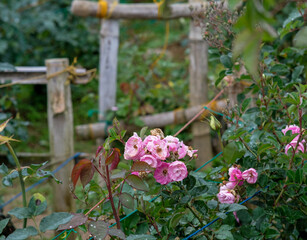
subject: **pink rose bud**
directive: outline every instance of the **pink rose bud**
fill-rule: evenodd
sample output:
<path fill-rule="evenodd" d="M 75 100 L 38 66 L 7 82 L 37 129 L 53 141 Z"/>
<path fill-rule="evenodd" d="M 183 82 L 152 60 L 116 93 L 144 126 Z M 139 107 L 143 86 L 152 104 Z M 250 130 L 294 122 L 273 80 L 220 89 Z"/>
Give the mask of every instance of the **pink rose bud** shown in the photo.
<path fill-rule="evenodd" d="M 231 167 L 229 170 L 229 174 L 230 176 L 229 181 L 232 182 L 236 182 L 237 185 L 237 182 L 239 186 L 243 185 L 243 181 L 241 180 L 243 180 L 242 176 L 242 172 L 236 167 Z"/>
<path fill-rule="evenodd" d="M 178 159 L 181 159 L 185 157 L 187 153 L 188 149 L 188 145 L 187 147 L 183 142 L 180 142 L 179 146 L 177 152 L 178 150 Z"/>
<path fill-rule="evenodd" d="M 256 183 L 258 176 L 258 174 L 256 170 L 252 168 L 249 169 L 244 171 L 242 175 L 243 179 L 247 181 L 248 183 L 252 184 Z"/>
<path fill-rule="evenodd" d="M 170 178 L 174 181 L 180 181 L 187 177 L 188 173 L 186 165 L 183 162 L 179 161 L 175 161 L 171 163 L 168 170 Z"/>
<path fill-rule="evenodd" d="M 229 191 L 220 191 L 217 195 L 219 202 L 222 203 L 232 204 L 235 203 L 236 199 L 236 197 Z"/>
<path fill-rule="evenodd" d="M 147 155 L 149 154 L 142 156 L 140 159 L 140 161 L 146 162 L 147 164 L 154 168 L 156 168 L 158 166 L 158 162 L 156 158 L 151 155 Z"/>
<path fill-rule="evenodd" d="M 171 182 L 172 180 L 169 175 L 168 172 L 170 163 L 162 162 L 160 166 L 156 168 L 156 169 L 154 173 L 154 177 L 159 184 L 165 185 Z"/>
<path fill-rule="evenodd" d="M 124 158 L 127 160 L 139 160 L 142 155 L 144 155 L 144 150 L 142 144 L 142 139 L 136 134 L 138 133 L 134 133 L 134 135 L 129 138 L 125 145 Z"/>
<path fill-rule="evenodd" d="M 300 132 L 300 128 L 298 126 L 294 125 L 289 125 L 291 126 L 286 126 L 286 128 L 281 130 L 285 136 L 287 131 L 291 131 L 293 135 L 294 134 L 299 134 Z"/>
<path fill-rule="evenodd" d="M 285 148 L 285 154 L 289 155 L 288 154 L 288 152 L 290 148 L 292 148 L 292 152 L 291 150 L 292 153 L 295 148 L 296 148 L 295 154 L 296 152 L 297 154 L 300 150 L 303 154 L 305 152 L 304 143 L 307 141 L 303 140 L 300 143 L 299 141 L 298 145 L 296 149 L 297 141 L 299 139 L 295 138 L 297 140 L 292 140 L 289 145 L 288 143 Z"/>

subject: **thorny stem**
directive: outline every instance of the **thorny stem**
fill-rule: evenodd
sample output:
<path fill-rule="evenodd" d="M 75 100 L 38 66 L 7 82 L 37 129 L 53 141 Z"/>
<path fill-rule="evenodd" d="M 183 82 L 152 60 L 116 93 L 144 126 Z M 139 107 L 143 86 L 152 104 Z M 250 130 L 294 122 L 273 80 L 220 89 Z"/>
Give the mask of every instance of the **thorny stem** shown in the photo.
<path fill-rule="evenodd" d="M 109 197 L 111 205 L 113 212 L 117 225 L 117 229 L 120 229 L 120 220 L 115 207 L 114 202 L 114 201 L 111 188 L 111 184 L 110 179 L 108 166 L 105 167 L 106 171 L 106 183 L 109 194 Z"/>
<path fill-rule="evenodd" d="M 95 209 L 110 196 L 108 195 L 102 199 L 91 208 L 85 215 L 86 216 L 87 216 Z M 114 189 L 115 191 L 121 184 L 121 183 L 117 185 Z"/>
<path fill-rule="evenodd" d="M 161 233 L 160 233 L 157 225 L 155 221 L 153 221 L 153 220 L 150 216 L 149 217 L 147 213 L 146 215 L 147 217 L 157 232 L 161 239 L 162 237 Z"/>
<path fill-rule="evenodd" d="M 255 156 L 258 161 L 259 161 L 259 160 L 256 153 L 253 152 L 244 140 L 240 137 L 239 138 L 240 140 L 249 151 Z"/>
<path fill-rule="evenodd" d="M 198 220 L 202 228 L 204 226 L 202 220 L 200 218 L 189 204 L 187 204 L 187 206 L 192 213 Z"/>
<path fill-rule="evenodd" d="M 204 108 L 203 107 L 201 111 L 200 111 L 190 120 L 176 133 L 175 133 L 174 137 L 175 137 L 179 134 L 187 127 L 195 120 L 205 111 L 207 110 Z M 211 106 L 212 103 L 217 100 L 224 91 L 226 89 L 222 89 L 206 106 L 206 107 Z"/>
<path fill-rule="evenodd" d="M 20 163 L 17 156 L 16 155 L 13 149 L 9 143 L 10 142 L 7 142 L 5 143 L 8 149 L 13 157 L 14 160 L 17 167 L 18 174 L 22 192 L 23 206 L 24 207 L 26 208 L 27 207 L 26 194 L 25 190 L 25 186 L 22 175 L 22 171 Z M 27 218 L 25 218 L 23 224 L 23 228 L 26 228 L 27 224 Z"/>

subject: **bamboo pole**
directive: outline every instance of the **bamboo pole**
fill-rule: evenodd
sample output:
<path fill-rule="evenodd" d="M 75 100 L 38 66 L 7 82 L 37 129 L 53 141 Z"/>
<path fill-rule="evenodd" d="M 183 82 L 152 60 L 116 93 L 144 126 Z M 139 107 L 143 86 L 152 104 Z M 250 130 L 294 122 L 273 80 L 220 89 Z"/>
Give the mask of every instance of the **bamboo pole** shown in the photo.
<path fill-rule="evenodd" d="M 162 18 L 158 15 L 158 8 L 157 4 L 152 3 L 118 4 L 114 4 L 114 2 L 108 5 L 107 17 L 111 19 L 166 19 L 174 19 L 184 17 L 191 17 L 192 13 L 191 8 L 195 9 L 196 8 L 200 9 L 205 3 L 199 3 L 201 2 L 190 4 L 170 4 L 170 15 L 166 17 Z M 99 17 L 99 12 L 101 11 L 100 6 L 98 2 L 86 1 L 82 1 L 76 0 L 72 2 L 71 11 L 74 15 L 84 17 Z"/>
<path fill-rule="evenodd" d="M 167 112 L 151 115 L 140 117 L 140 119 L 144 122 L 144 126 L 151 128 L 163 127 L 167 125 L 184 123 L 188 121 L 194 117 L 200 110 L 204 105 L 196 105 L 198 106 L 191 107 L 187 109 L 181 109 L 173 111 Z M 83 125 L 79 125 L 75 127 L 77 137 L 84 140 L 100 138 L 106 137 L 106 132 L 108 125 L 104 122 L 98 122 L 100 123 L 87 124 Z M 222 111 L 227 105 L 226 100 L 220 100 L 212 105 L 212 110 L 218 111 Z M 138 127 L 129 125 L 128 126 L 121 122 L 121 126 L 129 131 L 134 131 L 138 129 Z M 209 114 L 209 111 L 206 111 L 203 115 Z"/>
<path fill-rule="evenodd" d="M 51 161 L 51 163 L 57 162 L 65 160 L 74 154 L 73 121 L 71 95 L 70 85 L 67 81 L 68 73 L 65 72 L 48 80 L 47 88 L 48 96 L 48 118 L 49 138 Z M 62 181 L 62 184 L 53 183 L 54 193 L 54 211 L 59 212 L 68 212 L 73 210 L 73 199 L 70 193 L 69 185 L 70 183 L 69 177 L 73 166 L 73 162 L 70 162 L 66 167 L 57 173 L 57 178 Z M 45 62 L 47 69 L 47 74 L 49 75 L 65 69 L 68 65 L 68 59 L 50 59 Z"/>

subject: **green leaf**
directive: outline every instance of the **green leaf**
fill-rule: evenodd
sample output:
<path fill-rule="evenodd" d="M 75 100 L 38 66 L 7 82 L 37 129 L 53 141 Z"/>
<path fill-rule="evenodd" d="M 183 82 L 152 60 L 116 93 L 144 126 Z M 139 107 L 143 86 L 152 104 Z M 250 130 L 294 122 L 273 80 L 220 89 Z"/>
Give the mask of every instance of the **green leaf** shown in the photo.
<path fill-rule="evenodd" d="M 188 175 L 188 177 L 183 180 L 183 184 L 186 185 L 187 189 L 187 190 L 191 190 L 195 185 L 196 184 L 196 180 L 195 177 L 194 177 L 190 175 Z"/>
<path fill-rule="evenodd" d="M 126 178 L 126 182 L 132 187 L 139 190 L 144 191 L 149 191 L 149 188 L 148 187 L 141 178 L 135 175 L 130 175 Z"/>
<path fill-rule="evenodd" d="M 186 214 L 184 213 L 177 213 L 173 215 L 170 220 L 170 224 L 169 222 L 171 228 L 175 228 L 179 222 L 179 220 Z"/>
<path fill-rule="evenodd" d="M 28 207 L 30 212 L 32 216 L 37 216 L 41 214 L 46 210 L 47 206 L 47 202 L 44 196 L 39 193 L 35 193 L 30 200 Z"/>
<path fill-rule="evenodd" d="M 296 66 L 293 71 L 292 74 L 292 80 L 294 80 L 294 81 L 298 79 L 301 74 L 303 73 L 304 67 L 305 66 L 300 65 L 298 66 Z M 302 92 L 304 92 L 303 90 Z"/>
<path fill-rule="evenodd" d="M 257 154 L 259 155 L 265 151 L 269 149 L 271 149 L 275 147 L 270 144 L 261 144 L 259 148 L 258 149 Z"/>
<path fill-rule="evenodd" d="M 222 212 L 218 212 L 216 215 L 222 219 L 226 219 L 227 217 L 227 215 L 226 214 Z"/>
<path fill-rule="evenodd" d="M 191 196 L 199 196 L 207 192 L 209 189 L 207 186 L 203 185 L 204 186 L 200 186 L 193 188 L 190 192 Z"/>
<path fill-rule="evenodd" d="M 307 26 L 304 27 L 300 29 L 300 30 L 295 36 L 293 40 L 293 43 L 295 47 L 300 48 L 306 48 L 307 46 L 307 41 L 306 43 L 307 35 Z"/>
<path fill-rule="evenodd" d="M 216 200 L 210 200 L 210 202 L 209 200 L 207 204 L 208 208 L 213 209 L 215 209 L 217 207 L 218 203 Z"/>
<path fill-rule="evenodd" d="M 18 208 L 19 207 L 15 208 L 9 211 L 8 213 L 18 218 L 19 219 L 31 218 L 31 212 L 29 208 L 26 207 Z"/>
<path fill-rule="evenodd" d="M 107 236 L 109 229 L 109 224 L 105 222 L 98 220 L 100 221 L 93 222 L 95 221 L 90 222 L 88 229 L 91 234 L 92 234 L 95 239 L 103 239 Z"/>
<path fill-rule="evenodd" d="M 6 226 L 8 223 L 10 219 L 11 218 L 7 218 L 0 221 L 0 236 L 3 230 Z"/>
<path fill-rule="evenodd" d="M 247 100 L 246 98 L 242 104 L 242 112 L 245 112 L 246 109 L 249 105 L 250 104 L 252 99 L 251 98 L 247 98 Z"/>
<path fill-rule="evenodd" d="M 225 55 L 221 55 L 220 58 L 220 62 L 227 68 L 231 68 L 232 66 L 233 65 L 231 60 L 229 56 Z"/>
<path fill-rule="evenodd" d="M 6 165 L 3 163 L 2 163 L 0 167 L 0 174 L 7 174 L 8 173 L 8 169 Z"/>
<path fill-rule="evenodd" d="M 208 209 L 208 208 L 205 202 L 201 200 L 196 200 L 193 202 L 193 206 L 197 209 L 196 210 L 199 212 L 204 215 L 207 213 Z"/>
<path fill-rule="evenodd" d="M 218 230 L 217 232 L 216 230 L 216 235 L 214 236 L 218 239 L 227 240 L 232 240 L 234 239 L 232 233 L 229 231 L 233 228 L 231 226 L 227 225 L 222 225 Z"/>
<path fill-rule="evenodd" d="M 228 1 L 229 7 L 232 11 L 233 10 L 237 7 L 238 7 L 242 0 L 230 0 Z"/>
<path fill-rule="evenodd" d="M 147 126 L 146 126 L 142 128 L 140 132 L 140 138 L 143 139 L 144 139 L 146 132 L 148 128 Z"/>
<path fill-rule="evenodd" d="M 297 169 L 295 175 L 295 182 L 301 184 L 303 183 L 304 172 L 303 169 Z"/>
<path fill-rule="evenodd" d="M 32 227 L 22 228 L 24 229 L 18 229 L 16 230 L 5 239 L 7 240 L 22 240 L 26 239 L 31 236 L 35 236 L 39 233 L 37 231 L 34 227 L 30 226 Z"/>
<path fill-rule="evenodd" d="M 156 240 L 156 237 L 149 235 L 132 235 L 128 236 L 127 240 Z"/>
<path fill-rule="evenodd" d="M 124 206 L 130 209 L 134 210 L 134 199 L 130 194 L 123 192 L 125 193 L 121 193 L 119 196 L 119 199 L 120 201 L 123 205 Z"/>
<path fill-rule="evenodd" d="M 135 161 L 132 166 L 131 168 L 131 172 L 141 172 L 152 171 L 155 169 L 151 167 L 148 163 L 141 161 Z"/>
<path fill-rule="evenodd" d="M 47 231 L 48 230 L 54 230 L 58 228 L 58 226 L 66 223 L 70 221 L 73 217 L 73 215 L 69 213 L 63 212 L 55 212 L 50 215 L 43 218 L 40 223 L 40 231 L 43 232 Z"/>
<path fill-rule="evenodd" d="M 284 76 L 288 74 L 289 72 L 289 67 L 287 65 L 283 64 L 276 64 L 271 68 L 271 72 L 276 73 L 278 75 Z"/>
<path fill-rule="evenodd" d="M 243 205 L 238 204 L 234 203 L 235 204 L 231 204 L 229 207 L 228 212 L 233 212 L 241 210 L 248 210 L 246 209 L 248 208 Z"/>
<path fill-rule="evenodd" d="M 235 162 L 236 159 L 244 155 L 244 152 L 239 151 L 239 150 L 237 145 L 235 141 L 231 142 L 225 146 L 223 154 L 223 158 L 229 163 L 231 163 Z"/>
<path fill-rule="evenodd" d="M 125 239 L 125 234 L 119 229 L 111 229 L 113 228 L 109 229 L 109 235 L 117 237 L 121 239 Z"/>
<path fill-rule="evenodd" d="M 265 236 L 268 240 L 269 239 L 275 238 L 280 235 L 280 232 L 278 230 L 271 228 L 270 228 L 266 230 L 265 232 Z"/>

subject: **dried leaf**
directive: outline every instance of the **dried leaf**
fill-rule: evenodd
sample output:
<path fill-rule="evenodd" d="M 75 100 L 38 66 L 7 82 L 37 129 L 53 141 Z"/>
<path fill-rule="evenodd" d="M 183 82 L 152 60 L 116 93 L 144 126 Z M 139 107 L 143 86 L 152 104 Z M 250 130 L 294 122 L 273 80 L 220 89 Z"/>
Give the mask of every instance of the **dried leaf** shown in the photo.
<path fill-rule="evenodd" d="M 73 183 L 74 189 L 79 177 L 80 177 L 83 185 L 85 186 L 84 183 L 91 180 L 92 176 L 91 177 L 90 179 L 85 176 L 86 173 L 91 173 L 92 169 L 93 169 L 93 165 L 91 161 L 87 159 L 82 159 L 75 165 L 72 171 L 71 178 L 71 179 Z M 80 176 L 81 176 L 82 173 L 82 179 Z M 84 173 L 81 172 L 83 172 L 84 169 Z"/>

